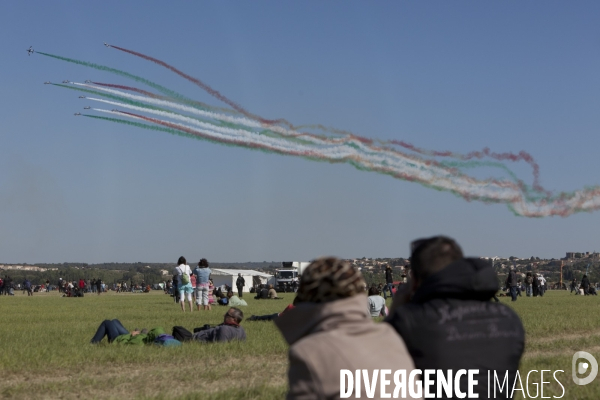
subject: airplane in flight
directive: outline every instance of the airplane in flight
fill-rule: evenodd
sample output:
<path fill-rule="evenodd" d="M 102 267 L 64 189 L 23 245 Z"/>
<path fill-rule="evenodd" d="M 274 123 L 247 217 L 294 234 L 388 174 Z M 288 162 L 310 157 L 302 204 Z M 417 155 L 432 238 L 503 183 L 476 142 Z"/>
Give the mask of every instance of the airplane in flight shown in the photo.
<path fill-rule="evenodd" d="M 104 41 L 104 45 L 107 47 L 110 47 L 110 45 L 105 42 Z"/>
<path fill-rule="evenodd" d="M 91 80 L 85 80 L 85 83 L 91 83 Z"/>
<path fill-rule="evenodd" d="M 76 116 L 80 116 L 82 114 L 78 112 L 78 113 L 73 114 Z"/>
<path fill-rule="evenodd" d="M 86 107 L 83 108 L 85 109 L 90 109 L 90 106 L 86 106 Z"/>
<path fill-rule="evenodd" d="M 34 53 L 34 50 L 32 46 L 31 45 L 29 49 L 27 49 L 27 51 L 29 56 Z"/>
<path fill-rule="evenodd" d="M 67 84 L 71 82 L 67 80 L 63 80 L 62 83 Z"/>
<path fill-rule="evenodd" d="M 50 81 L 46 81 L 46 82 L 43 83 L 45 84 L 51 84 L 51 82 Z"/>
<path fill-rule="evenodd" d="M 82 98 L 87 98 L 84 96 L 79 96 L 80 100 Z"/>

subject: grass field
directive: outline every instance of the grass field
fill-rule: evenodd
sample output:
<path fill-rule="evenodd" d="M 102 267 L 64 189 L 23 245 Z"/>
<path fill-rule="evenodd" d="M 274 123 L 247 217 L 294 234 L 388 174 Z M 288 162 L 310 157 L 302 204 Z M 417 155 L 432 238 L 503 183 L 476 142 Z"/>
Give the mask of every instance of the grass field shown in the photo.
<path fill-rule="evenodd" d="M 86 294 L 85 298 L 61 298 L 58 293 L 40 293 L 28 298 L 18 291 L 14 297 L 0 296 L 0 377 L 0 398 L 85 398 L 280 399 L 286 395 L 287 346 L 272 322 L 242 322 L 249 339 L 244 343 L 210 344 L 188 343 L 178 348 L 163 348 L 152 346 L 92 345 L 88 343 L 102 320 L 118 318 L 128 329 L 161 326 L 169 332 L 174 325 L 181 325 L 191 330 L 197 326 L 220 323 L 227 308 L 216 306 L 209 312 L 183 313 L 170 297 L 157 290 L 147 294 L 111 293 L 100 295 Z M 587 351 L 600 360 L 600 296 L 575 296 L 568 293 L 550 291 L 542 298 L 521 298 L 515 303 L 502 299 L 520 314 L 527 332 L 526 351 L 521 364 L 521 371 L 524 376 L 531 370 L 565 370 L 557 376 L 566 389 L 565 399 L 600 399 L 600 378 L 586 386 L 576 386 L 571 379 L 571 357 L 577 351 Z M 293 298 L 293 294 L 283 294 L 284 300 L 256 301 L 247 293 L 248 307 L 243 307 L 245 316 L 267 314 L 281 311 Z M 561 395 L 562 390 L 550 374 L 543 396 Z M 535 395 L 535 386 L 531 386 L 531 396 Z"/>

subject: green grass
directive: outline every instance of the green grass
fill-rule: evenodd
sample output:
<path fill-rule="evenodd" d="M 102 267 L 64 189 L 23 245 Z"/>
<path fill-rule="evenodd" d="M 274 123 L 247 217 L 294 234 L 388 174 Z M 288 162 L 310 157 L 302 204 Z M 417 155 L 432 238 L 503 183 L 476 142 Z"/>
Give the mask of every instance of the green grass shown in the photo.
<path fill-rule="evenodd" d="M 158 290 L 148 294 L 112 293 L 100 295 L 86 294 L 85 298 L 62 298 L 56 293 L 40 293 L 28 298 L 18 291 L 14 297 L 0 296 L 0 341 L 2 348 L 0 352 L 0 398 L 99 398 L 206 399 L 279 399 L 284 397 L 286 389 L 287 346 L 272 322 L 242 322 L 249 339 L 244 343 L 210 344 L 188 343 L 178 348 L 163 348 L 152 346 L 92 345 L 88 343 L 102 320 L 118 318 L 128 329 L 161 326 L 169 332 L 174 325 L 182 325 L 190 330 L 197 326 L 220 323 L 227 308 L 215 305 L 210 312 L 183 312 L 171 298 Z M 592 353 L 600 360 L 600 297 L 570 295 L 566 292 L 549 292 L 542 298 L 521 298 L 515 303 L 501 299 L 519 313 L 527 332 L 526 349 L 520 371 L 525 375 L 531 369 L 562 369 L 566 373 L 557 375 L 566 390 L 565 399 L 600 398 L 598 381 L 586 386 L 576 386 L 571 379 L 571 358 L 574 352 L 582 350 Z M 284 300 L 258 301 L 246 294 L 247 307 L 242 307 L 246 317 L 279 312 L 293 300 L 293 294 L 283 294 Z M 561 395 L 560 386 L 551 384 L 543 395 Z"/>

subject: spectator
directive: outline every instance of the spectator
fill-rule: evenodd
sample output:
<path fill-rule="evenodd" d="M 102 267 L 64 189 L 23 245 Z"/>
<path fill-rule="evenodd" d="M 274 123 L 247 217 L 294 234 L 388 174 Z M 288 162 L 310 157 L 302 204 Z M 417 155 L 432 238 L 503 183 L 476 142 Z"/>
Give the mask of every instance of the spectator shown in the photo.
<path fill-rule="evenodd" d="M 202 329 L 192 334 L 183 327 L 177 326 L 173 328 L 173 335 L 177 340 L 184 341 L 193 340 L 203 342 L 227 342 L 237 340 L 243 341 L 246 340 L 246 334 L 243 328 L 240 324 L 244 317 L 243 312 L 239 309 L 231 306 L 225 314 L 223 323 L 215 327 L 207 329 Z"/>
<path fill-rule="evenodd" d="M 211 272 L 207 259 L 203 258 L 198 262 L 197 266 L 194 270 L 194 274 L 196 277 L 196 301 L 197 309 L 200 310 L 200 306 L 202 306 L 203 310 L 211 310 L 211 306 L 209 302 L 210 278 Z"/>
<path fill-rule="evenodd" d="M 269 290 L 265 287 L 264 283 L 263 285 L 262 283 L 257 291 L 257 295 L 253 298 L 258 299 L 268 299 L 269 297 Z"/>
<path fill-rule="evenodd" d="M 401 369 L 407 370 L 407 376 L 414 367 L 413 363 L 402 340 L 388 324 L 374 323 L 365 308 L 366 298 L 364 291 L 365 283 L 359 271 L 346 262 L 336 258 L 330 257 L 319 259 L 311 263 L 302 274 L 296 300 L 296 307 L 275 319 L 275 323 L 290 346 L 288 375 L 289 385 L 288 399 L 334 399 L 340 397 L 340 369 L 347 369 L 353 371 L 362 369 L 369 376 L 373 376 L 373 370 L 389 369 L 393 371 Z"/>
<path fill-rule="evenodd" d="M 31 281 L 27 278 L 26 278 L 23 284 L 23 289 L 27 291 L 27 295 L 29 296 L 33 296 L 33 293 Z"/>
<path fill-rule="evenodd" d="M 387 290 L 389 290 L 390 296 L 393 297 L 392 286 L 393 288 L 393 274 L 392 267 L 388 264 L 387 266 L 386 264 L 385 274 L 386 284 L 383 288 L 383 291 L 384 299 L 387 299 Z"/>
<path fill-rule="evenodd" d="M 545 292 L 546 288 L 546 280 L 541 273 L 538 277 L 539 286 L 538 291 L 540 296 L 543 296 Z"/>
<path fill-rule="evenodd" d="M 584 274 L 580 285 L 583 289 L 584 295 L 588 295 L 589 293 L 590 283 L 589 279 L 586 274 Z"/>
<path fill-rule="evenodd" d="M 538 278 L 537 274 L 533 274 L 532 277 L 533 278 L 532 287 L 533 297 L 537 297 L 540 296 L 540 282 Z"/>
<path fill-rule="evenodd" d="M 574 277 L 570 285 L 570 294 L 574 293 L 572 292 L 575 291 L 577 295 L 578 291 L 578 286 L 575 278 Z"/>
<path fill-rule="evenodd" d="M 174 271 L 174 274 L 177 275 L 178 282 L 179 302 L 181 306 L 181 310 L 185 312 L 185 299 L 187 298 L 189 304 L 190 312 L 194 311 L 193 310 L 192 303 L 192 298 L 191 294 L 193 289 L 190 282 L 190 275 L 192 272 L 185 258 L 182 256 L 178 259 L 177 266 Z"/>
<path fill-rule="evenodd" d="M 531 272 L 527 272 L 525 280 L 526 290 L 526 294 L 529 298 L 530 297 L 533 295 L 533 287 L 532 289 L 533 282 L 533 278 Z"/>
<path fill-rule="evenodd" d="M 238 273 L 238 277 L 236 281 L 236 286 L 238 290 L 238 294 L 240 298 L 243 296 L 243 289 L 245 285 L 245 280 L 241 275 L 241 273 Z"/>
<path fill-rule="evenodd" d="M 280 316 L 286 312 L 294 308 L 296 304 L 290 304 L 280 313 L 269 314 L 265 315 L 259 315 L 261 316 L 253 315 L 246 320 L 248 321 L 271 321 Z M 294 302 L 295 303 L 296 302 L 296 298 L 295 297 Z"/>
<path fill-rule="evenodd" d="M 386 301 L 381 295 L 381 291 L 377 288 L 375 286 L 371 286 L 368 293 L 368 309 L 371 316 L 372 317 L 387 316 L 386 307 Z"/>
<path fill-rule="evenodd" d="M 96 286 L 97 294 L 100 295 L 102 291 L 102 283 L 101 279 L 97 279 L 96 282 Z"/>
<path fill-rule="evenodd" d="M 46 279 L 46 292 L 50 292 L 50 283 L 49 279 Z"/>
<path fill-rule="evenodd" d="M 524 330 L 518 315 L 504 304 L 490 301 L 498 289 L 497 275 L 487 262 L 474 258 L 464 258 L 462 251 L 455 241 L 447 237 L 440 236 L 411 242 L 411 278 L 396 294 L 387 322 L 393 326 L 406 343 L 418 369 L 454 370 L 478 368 L 481 377 L 488 377 L 488 371 L 495 371 L 503 376 L 508 372 L 508 382 L 514 382 L 524 347 Z M 479 398 L 488 398 L 486 381 L 482 378 L 475 387 L 475 393 L 479 393 Z M 461 391 L 467 391 L 467 376 L 460 380 Z M 510 397 L 510 387 L 507 392 L 505 399 Z"/>
<path fill-rule="evenodd" d="M 234 295 L 232 291 L 231 290 L 227 292 L 228 304 L 229 306 L 234 307 L 242 306 L 246 306 L 248 305 L 246 301 Z"/>
<path fill-rule="evenodd" d="M 516 301 L 517 299 L 517 285 L 518 285 L 516 272 L 514 271 L 515 267 L 511 264 L 510 268 L 506 281 L 506 286 L 510 293 L 512 301 Z"/>
<path fill-rule="evenodd" d="M 278 297 L 277 293 L 274 288 L 273 285 L 269 285 L 268 294 L 268 298 L 271 299 L 280 299 L 282 298 Z"/>
<path fill-rule="evenodd" d="M 215 288 L 212 279 L 210 279 L 209 282 L 209 305 L 210 305 L 215 303 L 214 296 L 214 290 Z"/>

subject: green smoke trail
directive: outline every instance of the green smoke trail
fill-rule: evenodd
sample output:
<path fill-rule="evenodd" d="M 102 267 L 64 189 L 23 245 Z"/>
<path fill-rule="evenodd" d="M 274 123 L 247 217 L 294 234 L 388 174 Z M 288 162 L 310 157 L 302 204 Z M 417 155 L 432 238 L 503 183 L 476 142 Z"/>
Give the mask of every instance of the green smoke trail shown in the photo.
<path fill-rule="evenodd" d="M 69 58 L 42 52 L 36 51 L 36 54 L 40 54 L 45 56 L 91 68 L 98 70 L 115 74 L 119 76 L 127 78 L 146 85 L 155 89 L 161 93 L 172 98 L 173 99 L 190 106 L 207 111 L 213 111 L 215 108 L 208 105 L 204 105 L 200 102 L 188 98 L 179 93 L 147 79 L 121 70 L 106 66 L 79 60 Z M 237 113 L 233 110 L 227 110 L 233 113 Z M 217 110 L 223 111 L 222 107 Z"/>

